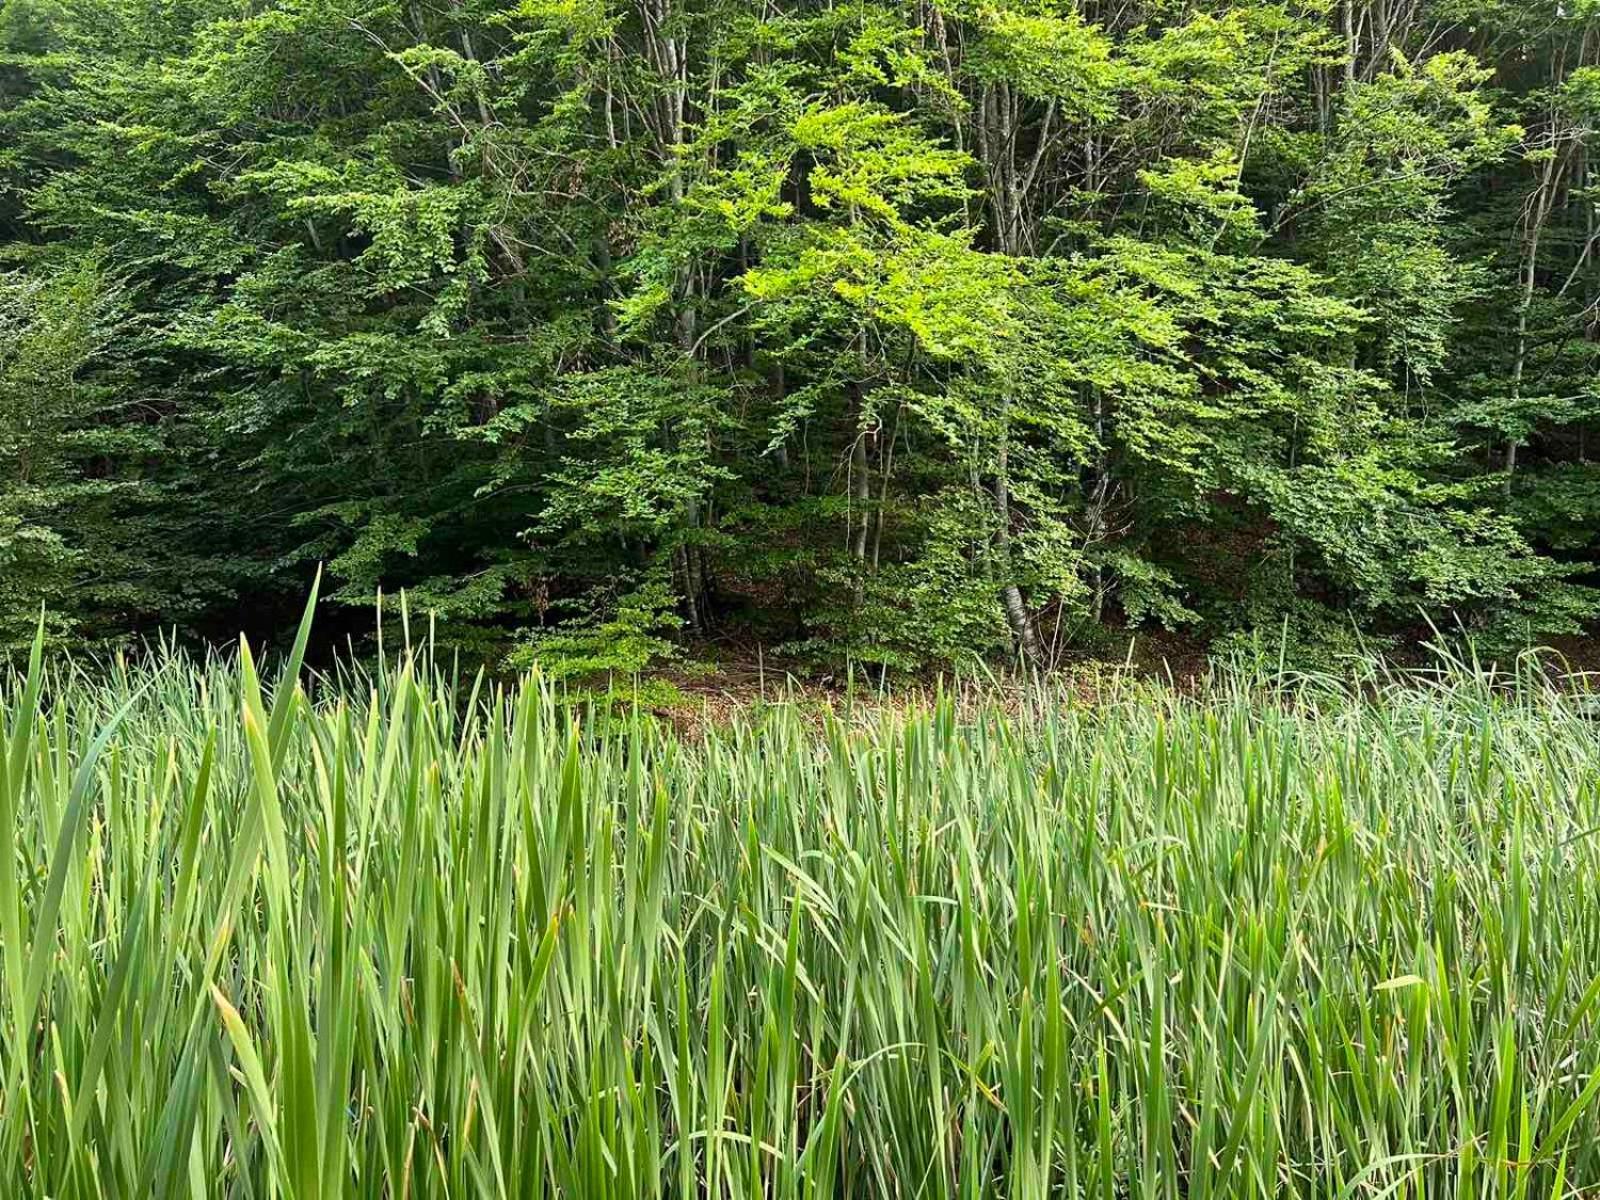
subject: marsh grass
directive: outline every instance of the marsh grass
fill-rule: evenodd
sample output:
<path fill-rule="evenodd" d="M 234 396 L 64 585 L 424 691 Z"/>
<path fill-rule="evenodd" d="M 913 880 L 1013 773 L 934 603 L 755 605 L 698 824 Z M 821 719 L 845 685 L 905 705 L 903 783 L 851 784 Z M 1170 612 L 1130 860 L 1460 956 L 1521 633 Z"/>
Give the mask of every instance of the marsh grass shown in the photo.
<path fill-rule="evenodd" d="M 264 688 L 248 650 L 231 659 L 31 668 L 0 683 L 0 821 L 12 844 L 0 877 L 0 1187 L 17 1197 L 1045 1197 L 1561 1197 L 1600 1185 L 1600 742 L 1582 704 L 1529 670 L 1501 680 L 1457 662 L 1426 678 L 1218 682 L 1192 697 L 1132 683 L 1090 706 L 1042 693 L 1002 714 L 941 701 L 916 714 L 807 721 L 781 704 L 690 741 L 625 708 L 575 709 L 535 679 L 510 688 L 453 680 L 422 652 L 299 687 L 298 654 Z"/>

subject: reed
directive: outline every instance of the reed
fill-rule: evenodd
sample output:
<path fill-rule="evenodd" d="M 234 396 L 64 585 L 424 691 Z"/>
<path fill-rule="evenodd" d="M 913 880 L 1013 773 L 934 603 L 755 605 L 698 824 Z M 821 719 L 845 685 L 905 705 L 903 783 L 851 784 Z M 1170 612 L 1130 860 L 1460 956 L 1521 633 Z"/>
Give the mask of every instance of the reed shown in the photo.
<path fill-rule="evenodd" d="M 12 839 L 0 875 L 0 1180 L 17 1197 L 1021 1197 L 1566 1197 L 1600 1186 L 1600 742 L 1582 707 L 1530 674 L 1496 682 L 1468 664 L 1355 689 L 1320 680 L 1220 682 L 1194 697 L 1131 684 L 1090 707 L 1043 693 L 1001 715 L 938 702 L 918 714 L 810 723 L 781 703 L 688 742 L 625 707 L 573 709 L 542 682 L 460 684 L 421 653 L 301 686 L 297 652 L 265 688 L 247 648 L 232 660 L 29 667 L 0 685 L 0 825 Z"/>

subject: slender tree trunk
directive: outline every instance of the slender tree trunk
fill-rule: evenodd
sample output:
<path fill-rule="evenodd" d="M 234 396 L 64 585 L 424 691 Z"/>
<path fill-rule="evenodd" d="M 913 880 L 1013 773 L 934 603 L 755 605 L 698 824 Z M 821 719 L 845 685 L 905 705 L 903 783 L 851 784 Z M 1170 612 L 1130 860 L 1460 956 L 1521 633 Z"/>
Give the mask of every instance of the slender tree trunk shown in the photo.
<path fill-rule="evenodd" d="M 1007 620 L 1017 647 L 1027 662 L 1038 666 L 1042 661 L 1042 651 L 1036 626 L 1014 574 L 1011 527 L 1011 499 L 1009 473 L 1009 412 L 1011 401 L 1010 392 L 1002 396 L 1000 430 L 994 486 L 994 495 L 998 518 L 997 542 L 1002 572 L 1001 594 Z"/>
<path fill-rule="evenodd" d="M 707 626 L 707 573 L 701 547 L 691 542 L 683 547 L 686 582 L 686 606 L 691 628 L 696 634 L 703 633 Z M 696 373 L 693 356 L 697 324 L 693 275 L 686 280 L 684 302 L 678 316 L 678 340 L 692 378 Z M 699 496 L 691 495 L 685 505 L 684 522 L 692 538 L 705 522 Z"/>
<path fill-rule="evenodd" d="M 857 511 L 853 521 L 852 555 L 858 563 L 865 564 L 867 546 L 871 524 L 869 506 L 871 502 L 871 494 L 867 441 L 870 435 L 864 430 L 858 430 L 852 449 L 851 461 L 852 495 Z"/>
<path fill-rule="evenodd" d="M 1355 7 L 1355 0 L 1344 0 L 1342 12 L 1347 56 L 1345 71 L 1347 85 L 1353 87 L 1357 79 L 1357 62 L 1359 45 L 1358 41 L 1359 35 Z"/>
<path fill-rule="evenodd" d="M 861 383 L 855 381 L 850 385 L 852 442 L 850 447 L 848 491 L 851 501 L 849 521 L 849 551 L 856 565 L 854 597 L 857 608 L 863 603 L 870 524 L 871 483 L 869 474 L 868 433 Z"/>
<path fill-rule="evenodd" d="M 1104 394 L 1099 388 L 1092 388 L 1091 409 L 1097 447 L 1094 460 L 1089 469 L 1088 502 L 1086 512 L 1085 547 L 1093 547 L 1105 539 L 1107 521 L 1107 506 L 1110 493 L 1110 472 L 1104 449 L 1105 427 L 1105 413 Z M 1094 622 L 1098 624 L 1102 619 L 1108 586 L 1103 565 L 1097 564 L 1094 571 L 1091 612 Z"/>
<path fill-rule="evenodd" d="M 463 57 L 469 62 L 476 63 L 478 60 L 470 30 L 464 22 L 459 32 Z M 477 107 L 481 125 L 486 129 L 492 124 L 493 118 L 485 96 L 480 90 L 476 97 Z M 458 20 L 461 16 L 461 0 L 451 0 L 450 6 L 452 13 Z"/>
<path fill-rule="evenodd" d="M 878 505 L 874 514 L 871 568 L 874 573 L 879 569 L 886 513 L 888 509 L 888 496 L 894 462 L 895 446 L 899 436 L 900 424 L 904 409 L 904 404 L 897 407 L 895 421 L 886 443 L 880 438 L 880 483 Z"/>
<path fill-rule="evenodd" d="M 686 613 L 691 630 L 699 634 L 703 629 L 699 599 L 699 587 L 689 545 L 681 545 L 678 552 L 679 565 L 683 581 Z"/>
<path fill-rule="evenodd" d="M 1544 226 L 1554 206 L 1560 171 L 1560 150 L 1557 144 L 1557 118 L 1552 115 L 1552 154 L 1544 165 L 1538 188 L 1530 201 L 1525 226 L 1524 253 L 1511 384 L 1512 420 L 1517 420 L 1524 384 L 1529 345 L 1530 312 L 1536 290 L 1538 262 Z M 1504 489 L 1507 495 L 1511 494 L 1521 440 L 1513 431 L 1507 438 L 1504 471 Z"/>
<path fill-rule="evenodd" d="M 780 361 L 775 367 L 774 378 L 774 385 L 775 397 L 781 404 L 786 395 L 786 374 L 783 366 Z M 787 437 L 778 444 L 776 451 L 776 458 L 781 469 L 787 471 L 790 465 Z"/>
<path fill-rule="evenodd" d="M 1020 173 L 1017 158 L 1017 127 L 1021 102 L 1006 83 L 984 86 L 976 108 L 976 140 L 985 165 L 995 248 L 1004 255 L 1022 254 L 1027 242 L 1025 210 L 1028 194 L 1045 156 L 1052 107 L 1025 176 Z M 996 545 L 1001 573 L 1000 598 L 1016 649 L 1029 664 L 1042 664 L 1043 654 L 1037 627 L 1015 575 L 1011 529 L 1013 517 L 1009 467 L 1010 410 L 1013 398 L 1008 386 L 1001 391 L 998 416 L 999 434 L 991 491 L 997 515 Z"/>

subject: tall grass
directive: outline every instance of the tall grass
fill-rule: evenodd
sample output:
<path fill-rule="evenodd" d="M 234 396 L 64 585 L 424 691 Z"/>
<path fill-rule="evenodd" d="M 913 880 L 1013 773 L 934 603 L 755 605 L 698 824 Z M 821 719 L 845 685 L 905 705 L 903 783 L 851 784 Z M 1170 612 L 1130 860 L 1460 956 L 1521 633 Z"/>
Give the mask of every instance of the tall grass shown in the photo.
<path fill-rule="evenodd" d="M 414 657 L 310 688 L 261 686 L 248 651 L 236 661 L 31 670 L 0 685 L 0 825 L 12 839 L 0 876 L 0 1186 L 13 1197 L 981 1197 L 1563 1197 L 1600 1187 L 1600 744 L 1581 712 L 1529 676 L 1497 688 L 1470 670 L 1357 691 L 1311 682 L 1277 693 L 1220 684 L 1197 698 L 1132 687 L 1091 707 L 1041 699 L 1007 716 L 940 703 L 917 715 L 812 726 L 782 705 L 692 742 L 623 712 L 569 710 L 541 684 L 460 686 Z"/>

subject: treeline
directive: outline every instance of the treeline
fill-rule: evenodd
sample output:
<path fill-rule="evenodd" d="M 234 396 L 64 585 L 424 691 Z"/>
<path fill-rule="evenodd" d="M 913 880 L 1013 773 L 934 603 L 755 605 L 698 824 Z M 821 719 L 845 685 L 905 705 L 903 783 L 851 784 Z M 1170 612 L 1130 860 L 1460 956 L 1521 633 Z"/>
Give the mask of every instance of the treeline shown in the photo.
<path fill-rule="evenodd" d="M 566 669 L 640 666 L 684 640 L 743 638 L 799 664 L 862 660 L 910 670 L 982 655 L 1050 663 L 1120 629 L 1162 626 L 1208 637 L 1268 626 L 1307 655 L 1407 636 L 1426 619 L 1508 645 L 1583 629 L 1599 611 L 1600 477 L 1590 444 L 1600 433 L 1600 217 L 1591 154 L 1600 126 L 1600 2 L 1579 0 L 3 0 L 0 40 L 0 643 L 27 639 L 42 603 L 58 636 L 98 643 L 173 625 L 203 636 L 297 608 L 318 562 L 351 607 L 402 591 L 473 653 L 513 663 L 540 654 Z"/>

